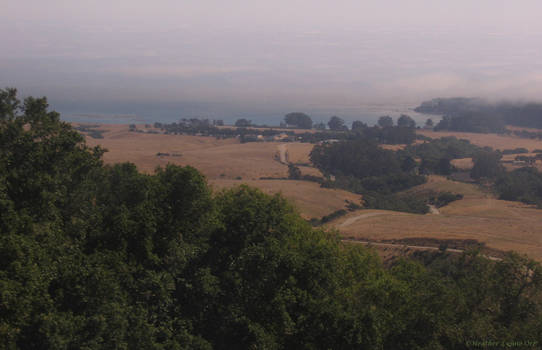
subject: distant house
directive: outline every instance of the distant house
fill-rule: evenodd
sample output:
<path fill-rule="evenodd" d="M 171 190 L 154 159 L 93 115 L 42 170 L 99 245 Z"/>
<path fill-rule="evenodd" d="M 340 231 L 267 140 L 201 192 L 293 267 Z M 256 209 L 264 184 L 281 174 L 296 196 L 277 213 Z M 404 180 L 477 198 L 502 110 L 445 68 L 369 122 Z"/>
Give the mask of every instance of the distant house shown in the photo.
<path fill-rule="evenodd" d="M 288 139 L 289 137 L 290 136 L 285 133 L 281 133 L 281 134 L 273 136 L 273 140 L 276 141 L 283 141 Z"/>

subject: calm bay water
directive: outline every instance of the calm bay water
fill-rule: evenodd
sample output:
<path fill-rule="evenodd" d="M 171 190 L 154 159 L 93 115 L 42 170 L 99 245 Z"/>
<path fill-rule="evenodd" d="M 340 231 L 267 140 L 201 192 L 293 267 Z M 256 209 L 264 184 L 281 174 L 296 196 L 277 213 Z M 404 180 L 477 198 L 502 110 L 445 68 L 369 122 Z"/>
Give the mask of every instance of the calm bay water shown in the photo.
<path fill-rule="evenodd" d="M 227 124 L 233 124 L 239 117 L 251 120 L 257 124 L 263 124 L 272 126 L 279 125 L 285 114 L 295 111 L 300 111 L 309 114 L 314 122 L 327 122 L 332 115 L 340 116 L 349 126 L 354 120 L 359 120 L 371 125 L 375 124 L 380 116 L 389 115 L 396 120 L 402 114 L 406 114 L 412 117 L 419 125 L 423 125 L 429 117 L 436 123 L 441 118 L 437 116 L 430 116 L 417 113 L 413 110 L 417 104 L 363 104 L 355 106 L 300 107 L 268 105 L 260 106 L 238 106 L 221 103 L 211 104 L 195 103 L 165 104 L 121 103 L 99 104 L 76 106 L 52 102 L 50 107 L 61 113 L 62 119 L 73 122 L 122 124 L 133 123 L 175 122 L 183 118 L 198 118 L 221 119 Z"/>

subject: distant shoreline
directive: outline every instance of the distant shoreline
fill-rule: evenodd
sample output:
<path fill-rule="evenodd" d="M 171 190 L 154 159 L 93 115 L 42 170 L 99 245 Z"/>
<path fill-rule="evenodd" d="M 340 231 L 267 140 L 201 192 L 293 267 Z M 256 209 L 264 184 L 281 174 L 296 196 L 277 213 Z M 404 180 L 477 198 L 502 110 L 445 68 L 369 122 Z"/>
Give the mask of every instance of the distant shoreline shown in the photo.
<path fill-rule="evenodd" d="M 412 117 L 421 127 L 429 117 L 435 122 L 440 121 L 440 115 L 430 116 L 414 111 L 415 106 L 405 105 L 365 104 L 357 106 L 336 106 L 316 108 L 312 107 L 277 107 L 277 111 L 259 111 L 249 107 L 244 110 L 240 108 L 202 108 L 200 112 L 196 109 L 185 110 L 180 105 L 178 109 L 173 106 L 169 107 L 165 110 L 154 110 L 150 107 L 139 110 L 132 110 L 128 113 L 118 112 L 104 113 L 88 111 L 82 112 L 65 111 L 59 110 L 62 119 L 70 122 L 111 124 L 152 123 L 156 122 L 165 123 L 176 122 L 183 118 L 197 118 L 222 119 L 227 124 L 233 124 L 239 118 L 251 119 L 255 124 L 279 125 L 285 114 L 295 111 L 303 112 L 311 116 L 314 123 L 322 122 L 327 123 L 330 117 L 336 115 L 343 119 L 348 126 L 354 121 L 358 120 L 371 125 L 375 124 L 380 116 L 388 115 L 396 120 L 402 114 L 406 114 Z M 53 103 L 52 109 L 56 109 Z"/>

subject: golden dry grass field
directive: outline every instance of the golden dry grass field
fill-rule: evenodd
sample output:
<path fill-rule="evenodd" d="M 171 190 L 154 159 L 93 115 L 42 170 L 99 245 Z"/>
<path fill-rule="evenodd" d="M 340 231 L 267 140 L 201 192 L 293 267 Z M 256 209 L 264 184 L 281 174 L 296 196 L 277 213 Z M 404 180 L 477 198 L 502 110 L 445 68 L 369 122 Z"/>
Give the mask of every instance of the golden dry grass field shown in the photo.
<path fill-rule="evenodd" d="M 513 250 L 527 254 L 535 259 L 542 260 L 542 211 L 517 202 L 511 202 L 498 200 L 489 192 L 481 189 L 476 185 L 451 181 L 439 176 L 431 176 L 427 184 L 419 186 L 417 190 L 437 190 L 463 194 L 464 198 L 439 209 L 440 214 L 432 214 L 420 215 L 378 210 L 364 210 L 352 213 L 331 223 L 331 227 L 337 228 L 346 237 L 374 240 L 385 240 L 411 238 L 457 239 L 461 240 L 472 239 L 485 243 L 488 247 L 504 251 Z"/>
<path fill-rule="evenodd" d="M 181 165 L 191 165 L 197 168 L 210 179 L 219 178 L 234 179 L 238 177 L 245 179 L 258 179 L 262 177 L 287 177 L 287 167 L 274 160 L 278 143 L 248 143 L 242 144 L 236 139 L 228 139 L 218 140 L 212 137 L 181 135 L 150 134 L 130 132 L 127 125 L 103 125 L 99 128 L 106 131 L 103 139 L 85 138 L 90 146 L 101 145 L 109 151 L 103 156 L 106 163 L 129 162 L 135 163 L 141 172 L 152 173 L 157 166 L 164 166 L 169 163 Z M 166 153 L 170 156 L 158 156 L 157 153 Z"/>
<path fill-rule="evenodd" d="M 322 188 L 316 183 L 304 181 L 282 180 L 261 180 L 262 177 L 284 178 L 288 177 L 288 166 L 279 161 L 280 148 L 284 150 L 288 162 L 306 164 L 310 163 L 309 154 L 314 145 L 299 143 L 265 142 L 240 143 L 237 139 L 218 140 L 212 137 L 137 133 L 129 131 L 128 125 L 102 125 L 97 129 L 104 130 L 103 139 L 86 138 L 87 144 L 91 146 L 100 145 L 109 150 L 104 156 L 105 163 L 131 162 L 137 165 L 139 170 L 151 174 L 157 166 L 164 166 L 169 163 L 193 166 L 202 172 L 207 178 L 210 184 L 217 190 L 245 183 L 258 188 L 267 193 L 280 193 L 294 203 L 304 218 L 320 218 L 345 207 L 348 201 L 360 204 L 360 196 L 346 191 Z M 299 166 L 302 173 L 321 177 L 320 170 L 308 166 Z M 157 156 L 157 153 L 168 153 L 170 156 Z"/>
<path fill-rule="evenodd" d="M 102 139 L 85 138 L 90 146 L 100 145 L 110 150 L 104 156 L 104 162 L 112 163 L 129 161 L 135 163 L 141 171 L 152 173 L 157 166 L 163 166 L 169 163 L 194 166 L 205 175 L 216 191 L 244 183 L 259 188 L 267 193 L 281 193 L 293 203 L 305 218 L 318 218 L 345 207 L 348 201 L 359 203 L 360 196 L 341 190 L 325 189 L 313 182 L 286 180 L 262 180 L 261 177 L 284 178 L 288 176 L 288 166 L 280 161 L 280 154 L 282 149 L 288 163 L 309 164 L 309 153 L 314 145 L 299 143 L 264 142 L 242 144 L 236 139 L 219 140 L 209 137 L 136 133 L 128 131 L 128 125 L 103 125 L 98 128 L 105 131 Z M 476 185 L 450 181 L 438 176 L 430 176 L 429 182 L 409 191 L 447 191 L 464 194 L 464 198 L 440 209 L 440 214 L 419 215 L 379 210 L 358 210 L 331 222 L 328 227 L 337 229 L 346 237 L 381 240 L 412 238 L 459 239 L 476 239 L 489 247 L 501 250 L 515 250 L 542 261 L 542 211 L 519 203 L 497 200 L 492 194 Z M 438 133 L 423 131 L 425 135 L 432 137 L 449 136 L 464 137 L 481 146 L 490 146 L 503 149 L 522 147 L 530 149 L 542 148 L 542 142 L 503 136 L 462 133 Z M 309 165 L 300 166 L 302 173 L 320 176 L 320 172 Z M 458 160 L 458 165 L 468 168 L 470 160 Z M 158 152 L 171 154 L 168 156 L 157 156 Z"/>

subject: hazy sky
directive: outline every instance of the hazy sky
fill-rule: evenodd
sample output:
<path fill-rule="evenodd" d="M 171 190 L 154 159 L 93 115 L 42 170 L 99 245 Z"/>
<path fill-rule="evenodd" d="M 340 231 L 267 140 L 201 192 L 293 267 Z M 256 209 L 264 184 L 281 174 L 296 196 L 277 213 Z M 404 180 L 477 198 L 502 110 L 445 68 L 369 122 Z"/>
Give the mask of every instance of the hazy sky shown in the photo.
<path fill-rule="evenodd" d="M 460 0 L 410 0 L 348 1 L 288 0 L 168 1 L 0 0 L 0 86 L 16 86 L 25 94 L 49 96 L 53 106 L 66 111 L 86 113 L 142 113 L 158 106 L 165 109 L 189 106 L 191 112 L 215 113 L 224 105 L 237 111 L 272 113 L 287 112 L 286 108 L 345 111 L 369 104 L 415 104 L 427 98 L 449 96 L 503 97 L 513 99 L 542 99 L 542 1 Z"/>

